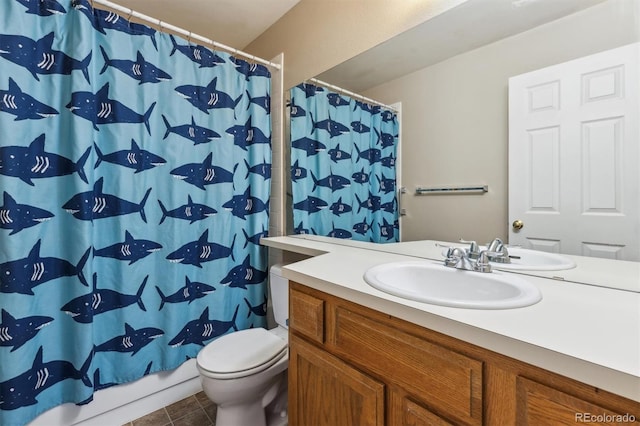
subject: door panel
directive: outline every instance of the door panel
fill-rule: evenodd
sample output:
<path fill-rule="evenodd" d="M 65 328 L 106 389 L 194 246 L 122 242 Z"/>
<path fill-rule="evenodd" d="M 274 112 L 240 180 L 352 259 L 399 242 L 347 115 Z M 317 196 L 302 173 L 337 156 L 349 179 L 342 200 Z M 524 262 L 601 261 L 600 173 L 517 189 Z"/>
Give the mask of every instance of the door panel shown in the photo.
<path fill-rule="evenodd" d="M 509 243 L 551 252 L 640 261 L 640 148 L 638 93 L 640 44 L 636 43 L 510 78 L 509 84 L 509 221 L 522 220 L 525 225 L 520 231 L 510 228 Z"/>

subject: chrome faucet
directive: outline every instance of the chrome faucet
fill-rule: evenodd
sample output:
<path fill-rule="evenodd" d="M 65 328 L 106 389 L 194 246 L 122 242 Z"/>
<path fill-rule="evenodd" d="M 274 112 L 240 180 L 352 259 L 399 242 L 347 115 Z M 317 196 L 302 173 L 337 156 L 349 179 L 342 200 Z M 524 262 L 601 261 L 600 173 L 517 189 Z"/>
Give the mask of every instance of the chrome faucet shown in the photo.
<path fill-rule="evenodd" d="M 462 248 L 456 247 L 448 247 L 447 254 L 444 263 L 445 266 L 463 270 L 487 273 L 492 272 L 491 266 L 489 263 L 489 255 L 498 253 L 492 253 L 487 250 L 483 250 L 477 253 L 477 260 L 473 261 L 470 257 L 468 251 Z"/>
<path fill-rule="evenodd" d="M 490 261 L 504 264 L 511 263 L 511 257 L 508 251 L 507 247 L 500 238 L 496 238 L 489 244 L 487 249 Z"/>

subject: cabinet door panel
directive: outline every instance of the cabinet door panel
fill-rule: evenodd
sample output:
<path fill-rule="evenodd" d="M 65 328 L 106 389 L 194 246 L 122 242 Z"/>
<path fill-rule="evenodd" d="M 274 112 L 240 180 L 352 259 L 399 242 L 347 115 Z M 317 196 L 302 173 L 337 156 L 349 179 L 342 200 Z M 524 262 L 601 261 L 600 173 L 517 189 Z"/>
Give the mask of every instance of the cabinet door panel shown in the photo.
<path fill-rule="evenodd" d="M 578 423 L 588 423 L 592 425 L 639 424 L 638 422 L 632 422 L 623 416 L 629 417 L 629 413 L 616 413 L 565 393 L 524 378 L 517 377 L 517 417 L 518 425 L 529 425 L 534 426 L 546 424 L 561 425 L 574 425 Z"/>
<path fill-rule="evenodd" d="M 324 340 L 324 302 L 323 300 L 301 292 L 294 289 L 290 289 L 289 297 L 290 311 L 289 320 L 290 322 L 289 327 L 312 340 L 322 344 Z"/>
<path fill-rule="evenodd" d="M 394 383 L 417 397 L 433 411 L 447 413 L 459 423 L 477 425 L 482 424 L 482 362 L 470 358 L 410 334 L 401 331 L 368 317 L 339 306 L 330 310 L 334 324 L 328 331 L 328 343 L 346 360 L 380 377 L 388 376 Z"/>
<path fill-rule="evenodd" d="M 310 426 L 380 426 L 384 424 L 384 385 L 351 367 L 337 358 L 292 335 L 290 339 L 289 389 L 296 389 L 289 396 L 289 417 L 291 425 Z"/>
<path fill-rule="evenodd" d="M 389 424 L 396 426 L 452 426 L 454 424 L 433 413 L 425 407 L 415 401 L 401 389 L 395 389 L 390 391 L 388 411 L 389 419 Z"/>

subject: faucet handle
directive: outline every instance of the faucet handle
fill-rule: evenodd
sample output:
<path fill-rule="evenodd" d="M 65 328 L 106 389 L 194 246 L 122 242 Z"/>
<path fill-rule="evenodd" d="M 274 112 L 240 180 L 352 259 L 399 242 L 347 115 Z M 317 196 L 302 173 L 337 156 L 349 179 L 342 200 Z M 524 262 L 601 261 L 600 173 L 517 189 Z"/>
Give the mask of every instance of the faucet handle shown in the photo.
<path fill-rule="evenodd" d="M 474 266 L 474 271 L 486 273 L 492 272 L 492 268 L 490 262 L 490 256 L 499 256 L 502 254 L 498 252 L 494 252 L 487 250 L 482 250 L 479 254 L 475 265 Z"/>
<path fill-rule="evenodd" d="M 469 257 L 475 257 L 478 255 L 479 249 L 477 242 L 473 240 L 465 240 L 461 238 L 460 240 L 459 238 L 459 242 L 463 244 L 470 244 L 470 246 L 468 250 Z"/>
<path fill-rule="evenodd" d="M 503 241 L 499 238 L 495 238 L 493 241 L 487 244 L 487 250 L 489 251 L 496 252 L 500 250 L 504 245 Z"/>

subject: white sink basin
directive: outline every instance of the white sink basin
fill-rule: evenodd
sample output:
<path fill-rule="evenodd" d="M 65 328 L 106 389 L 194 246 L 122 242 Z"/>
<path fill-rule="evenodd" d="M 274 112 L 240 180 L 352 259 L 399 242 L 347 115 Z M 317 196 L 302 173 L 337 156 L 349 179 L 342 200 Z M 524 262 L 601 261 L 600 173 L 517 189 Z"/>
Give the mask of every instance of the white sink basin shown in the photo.
<path fill-rule="evenodd" d="M 561 255 L 535 250 L 513 247 L 508 249 L 509 255 L 521 257 L 518 259 L 511 258 L 511 263 L 501 263 L 491 262 L 492 267 L 503 270 L 534 271 L 547 271 L 564 270 L 573 268 L 577 265 L 570 259 Z"/>
<path fill-rule="evenodd" d="M 460 270 L 439 264 L 426 261 L 407 261 L 382 264 L 368 269 L 364 275 L 364 280 L 373 287 L 384 292 L 410 300 L 445 306 L 478 309 L 505 309 L 522 307 L 534 304 L 541 300 L 542 296 L 537 287 L 516 275 L 508 274 L 500 272 L 484 273 Z"/>

